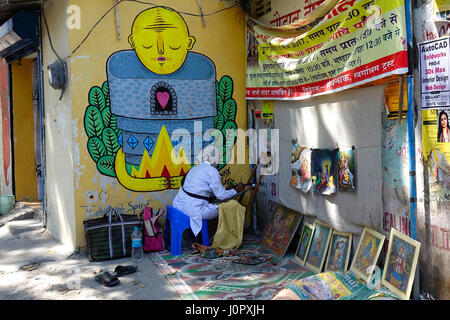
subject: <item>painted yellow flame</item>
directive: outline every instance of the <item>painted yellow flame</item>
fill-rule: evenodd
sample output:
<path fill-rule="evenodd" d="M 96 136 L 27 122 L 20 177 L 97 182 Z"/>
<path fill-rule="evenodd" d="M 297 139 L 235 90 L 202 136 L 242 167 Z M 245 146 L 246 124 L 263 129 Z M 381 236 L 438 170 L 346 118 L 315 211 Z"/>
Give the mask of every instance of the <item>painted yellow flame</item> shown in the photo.
<path fill-rule="evenodd" d="M 166 167 L 166 174 L 172 177 L 183 175 L 191 168 L 190 163 L 185 154 L 183 149 L 181 148 L 177 156 L 165 126 L 163 126 L 159 134 L 153 155 L 153 157 L 150 157 L 147 151 L 144 152 L 139 169 L 133 167 L 131 176 L 138 178 L 159 177 L 163 175 Z"/>

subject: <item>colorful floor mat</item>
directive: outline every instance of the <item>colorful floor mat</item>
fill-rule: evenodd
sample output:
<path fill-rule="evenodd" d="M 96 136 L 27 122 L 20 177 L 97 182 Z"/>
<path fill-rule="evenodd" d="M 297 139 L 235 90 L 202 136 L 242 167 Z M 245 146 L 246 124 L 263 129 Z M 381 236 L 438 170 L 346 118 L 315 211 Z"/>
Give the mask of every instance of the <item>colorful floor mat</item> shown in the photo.
<path fill-rule="evenodd" d="M 199 255 L 192 255 L 191 251 L 175 257 L 170 255 L 170 251 L 164 251 L 150 254 L 151 258 L 158 268 L 176 289 L 182 299 L 201 300 L 270 300 L 289 283 L 314 274 L 308 269 L 298 264 L 292 256 L 287 256 L 275 265 L 268 261 L 255 265 L 250 265 L 235 263 L 231 261 L 247 254 L 268 254 L 265 250 L 252 240 L 248 242 L 244 240 L 239 250 L 234 250 L 232 256 L 209 259 L 204 258 Z"/>

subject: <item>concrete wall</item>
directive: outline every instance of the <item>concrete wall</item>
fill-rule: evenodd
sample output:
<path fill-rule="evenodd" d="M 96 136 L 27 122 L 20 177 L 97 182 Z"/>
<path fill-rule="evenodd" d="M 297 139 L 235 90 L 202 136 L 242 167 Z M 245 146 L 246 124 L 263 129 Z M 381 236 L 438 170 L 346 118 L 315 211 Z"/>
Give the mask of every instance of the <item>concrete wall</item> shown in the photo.
<path fill-rule="evenodd" d="M 70 161 L 63 166 L 73 171 L 73 192 L 75 199 L 71 204 L 71 212 L 75 211 L 74 217 L 76 228 L 76 246 L 83 246 L 85 242 L 82 224 L 83 220 L 94 217 L 101 210 L 108 206 L 123 208 L 126 213 L 136 214 L 141 212 L 145 206 L 164 207 L 171 202 L 178 191 L 177 187 L 171 184 L 171 188 L 162 190 L 140 188 L 133 177 L 125 177 L 131 183 L 124 186 L 117 177 L 113 167 L 106 175 L 102 165 L 92 157 L 89 145 L 92 133 L 88 132 L 85 117 L 87 109 L 93 103 L 89 99 L 89 93 L 94 89 L 101 88 L 108 79 L 106 69 L 108 58 L 116 52 L 133 49 L 128 41 L 136 16 L 152 6 L 131 2 L 122 2 L 118 8 L 120 40 L 116 28 L 116 18 L 114 10 L 106 16 L 75 54 L 68 60 L 70 67 L 71 116 L 68 109 L 67 127 L 72 126 L 72 131 L 67 130 L 67 136 L 60 137 L 62 143 L 63 138 L 70 147 Z M 181 13 L 190 33 L 196 40 L 192 51 L 209 58 L 215 66 L 216 80 L 221 80 L 223 76 L 228 76 L 232 79 L 234 88 L 232 97 L 236 103 L 236 116 L 233 122 L 238 128 L 246 128 L 245 88 L 245 28 L 243 12 L 238 8 L 233 8 L 204 18 L 205 26 L 201 18 Z M 71 0 L 69 4 L 78 8 L 81 15 L 80 29 L 75 28 L 70 30 L 68 39 L 70 48 L 75 48 L 98 20 L 111 6 L 113 2 L 103 1 Z M 199 14 L 197 1 L 157 1 L 153 3 L 169 7 L 181 12 Z M 232 165 L 230 178 L 236 181 L 245 181 L 248 176 L 248 165 Z M 202 1 L 202 9 L 204 13 L 209 13 L 225 8 L 224 1 Z M 204 104 L 202 95 L 196 95 L 195 112 L 202 110 Z M 162 168 L 167 158 L 160 153 L 161 159 L 155 163 Z M 149 177 L 159 179 L 164 177 L 161 172 Z M 57 16 L 62 16 L 63 6 L 58 3 L 59 12 Z M 146 85 L 141 81 L 136 90 L 140 90 Z M 130 101 L 137 98 L 131 91 L 129 97 Z M 127 139 L 123 138 L 122 145 L 127 146 Z M 120 130 L 116 130 L 116 135 L 119 142 Z M 148 178 L 144 176 L 138 183 Z M 105 157 L 113 159 L 115 155 Z M 107 96 L 104 89 L 102 95 Z M 103 106 L 97 105 L 103 110 Z"/>
<path fill-rule="evenodd" d="M 450 258 L 450 202 L 444 197 L 438 197 L 438 190 L 434 189 L 432 180 L 433 170 L 428 169 L 428 164 L 425 160 L 428 156 L 423 149 L 423 145 L 422 126 L 422 118 L 420 88 L 420 81 L 416 81 L 414 86 L 415 92 L 415 100 L 417 104 L 417 119 L 415 126 L 416 165 L 417 189 L 417 236 L 422 245 L 419 260 L 421 290 L 428 292 L 438 299 L 450 299 Z M 435 12 L 439 10 L 431 0 L 422 2 L 416 1 L 413 9 L 414 25 L 414 36 L 417 43 L 432 39 L 439 36 L 434 23 Z M 450 173 L 446 170 L 441 170 L 443 181 L 449 181 Z M 415 68 L 414 79 L 420 79 L 419 71 Z M 447 156 L 447 164 L 449 160 Z"/>
<path fill-rule="evenodd" d="M 50 232 L 62 241 L 75 247 L 75 223 L 73 173 L 74 162 L 73 155 L 72 93 L 70 84 L 60 101 L 60 91 L 54 90 L 49 84 L 47 66 L 57 59 L 51 48 L 43 19 L 41 19 L 42 32 L 43 75 L 44 93 L 45 151 L 45 190 L 47 218 L 47 225 Z M 69 34 L 66 24 L 66 10 L 70 1 L 52 0 L 45 3 L 44 8 L 53 44 L 59 56 L 63 58 L 69 56 Z M 72 68 L 69 62 L 68 69 Z"/>
<path fill-rule="evenodd" d="M 274 207 L 271 202 L 276 201 L 294 210 L 306 215 L 306 222 L 312 222 L 316 218 L 328 223 L 338 231 L 354 233 L 353 247 L 357 246 L 363 227 L 368 226 L 380 232 L 383 232 L 382 171 L 382 141 L 383 137 L 382 116 L 384 108 L 384 84 L 374 87 L 355 89 L 299 101 L 274 101 L 274 128 L 279 129 L 280 143 L 280 169 L 276 176 L 262 179 L 271 185 L 273 199 L 267 200 L 268 186 L 263 190 L 264 195 L 258 197 L 260 222 L 263 228 L 272 214 Z M 306 194 L 290 186 L 291 172 L 289 160 L 291 156 L 292 139 L 298 139 L 298 144 L 314 148 L 328 148 L 339 147 L 343 149 L 355 147 L 356 178 L 357 182 L 356 192 L 338 192 L 329 196 L 310 193 Z M 303 14 L 307 11 L 307 1 L 289 1 L 281 0 L 271 3 L 271 12 L 257 19 L 268 24 L 276 25 L 276 18 L 300 9 Z M 255 102 L 256 108 L 261 110 L 260 102 Z"/>
<path fill-rule="evenodd" d="M 381 232 L 382 228 L 382 180 L 381 151 L 382 129 L 383 93 L 384 85 L 360 89 L 349 90 L 339 93 L 298 101 L 274 101 L 274 128 L 279 129 L 280 143 L 280 148 L 279 152 L 280 164 L 276 185 L 279 202 L 292 209 L 308 216 L 311 223 L 313 216 L 329 224 L 337 230 L 354 233 L 355 239 L 354 244 L 356 248 L 363 227 L 368 226 Z M 319 195 L 310 192 L 306 194 L 290 186 L 291 174 L 289 163 L 291 156 L 292 142 L 294 138 L 298 138 L 298 143 L 312 148 L 328 148 L 338 146 L 343 149 L 355 147 L 355 159 L 357 184 L 356 192 L 338 192 L 333 195 Z"/>

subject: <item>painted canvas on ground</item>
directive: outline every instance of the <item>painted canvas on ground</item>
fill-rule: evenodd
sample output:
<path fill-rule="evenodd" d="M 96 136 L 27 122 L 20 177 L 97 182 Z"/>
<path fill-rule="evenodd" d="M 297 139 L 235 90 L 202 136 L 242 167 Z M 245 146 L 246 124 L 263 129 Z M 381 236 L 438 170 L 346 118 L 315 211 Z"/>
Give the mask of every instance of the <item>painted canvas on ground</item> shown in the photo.
<path fill-rule="evenodd" d="M 276 255 L 275 260 L 283 257 L 303 217 L 301 214 L 280 205 L 275 211 L 270 222 L 267 226 L 260 240 L 261 245 L 272 253 Z"/>
<path fill-rule="evenodd" d="M 321 272 L 326 256 L 328 247 L 332 232 L 332 228 L 328 225 L 318 220 L 315 220 L 314 225 L 315 227 L 310 247 L 306 257 L 305 265 L 312 270 L 319 273 Z"/>
<path fill-rule="evenodd" d="M 325 271 L 329 271 L 346 272 L 347 270 L 350 255 L 352 240 L 352 234 L 340 232 L 333 230 L 329 248 L 325 265 Z"/>
<path fill-rule="evenodd" d="M 406 300 L 409 299 L 415 274 L 421 244 L 407 236 L 392 228 L 390 236 L 388 250 L 382 277 L 382 284 L 388 288 L 402 299 Z"/>
<path fill-rule="evenodd" d="M 378 288 L 368 285 L 351 273 L 335 272 L 322 272 L 290 283 L 273 298 L 273 300 L 374 300 L 378 299 L 387 300 L 396 300 L 397 298 L 387 289 L 383 287 Z"/>
<path fill-rule="evenodd" d="M 304 147 L 294 147 L 297 145 L 294 145 L 291 161 L 292 176 L 291 185 L 299 189 L 305 193 L 309 192 L 312 186 L 311 171 L 311 149 Z"/>
<path fill-rule="evenodd" d="M 305 223 L 303 227 L 298 246 L 295 254 L 295 258 L 300 264 L 304 265 L 306 258 L 311 242 L 315 226 L 307 223 Z"/>
<path fill-rule="evenodd" d="M 336 184 L 337 178 L 337 150 L 331 149 L 313 149 L 312 154 L 312 175 L 313 191 L 317 193 L 329 195 L 335 193 L 337 188 Z"/>
<path fill-rule="evenodd" d="M 369 279 L 373 271 L 370 267 L 376 265 L 379 256 L 385 239 L 385 236 L 367 227 L 366 226 L 363 230 L 358 246 L 351 265 L 350 270 L 357 275 L 367 282 Z"/>
<path fill-rule="evenodd" d="M 337 153 L 338 159 L 338 168 L 339 191 L 355 191 L 356 187 L 356 174 L 355 165 L 354 152 L 353 148 L 351 149 L 341 150 Z"/>

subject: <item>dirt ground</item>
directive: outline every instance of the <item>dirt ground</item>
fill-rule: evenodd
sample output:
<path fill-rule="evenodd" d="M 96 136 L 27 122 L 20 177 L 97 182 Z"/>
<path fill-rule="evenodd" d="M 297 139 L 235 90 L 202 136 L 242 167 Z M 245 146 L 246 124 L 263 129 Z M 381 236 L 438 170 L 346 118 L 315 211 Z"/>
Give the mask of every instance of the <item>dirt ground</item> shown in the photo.
<path fill-rule="evenodd" d="M 156 265 L 152 261 L 146 253 L 143 260 L 139 262 L 134 262 L 129 258 L 118 259 L 102 262 L 90 262 L 84 253 L 77 253 L 60 243 L 44 228 L 39 220 L 31 219 L 11 221 L 0 227 L 0 300 L 122 300 L 178 300 L 179 296 L 169 282 L 159 272 Z M 120 284 L 114 287 L 106 287 L 94 280 L 94 276 L 98 273 L 104 271 L 114 272 L 114 268 L 118 265 L 130 265 L 131 263 L 138 266 L 137 272 L 119 278 Z"/>

